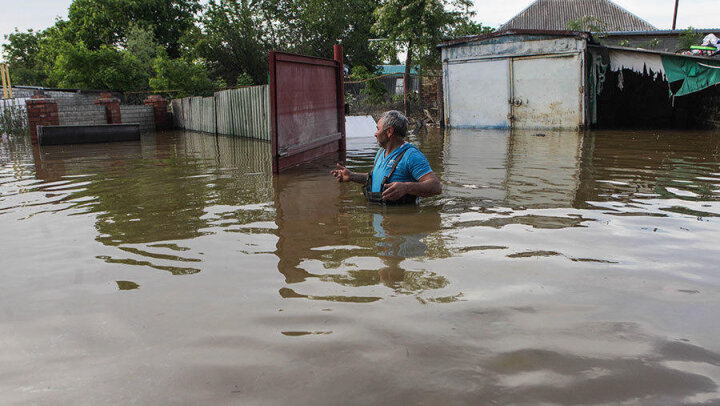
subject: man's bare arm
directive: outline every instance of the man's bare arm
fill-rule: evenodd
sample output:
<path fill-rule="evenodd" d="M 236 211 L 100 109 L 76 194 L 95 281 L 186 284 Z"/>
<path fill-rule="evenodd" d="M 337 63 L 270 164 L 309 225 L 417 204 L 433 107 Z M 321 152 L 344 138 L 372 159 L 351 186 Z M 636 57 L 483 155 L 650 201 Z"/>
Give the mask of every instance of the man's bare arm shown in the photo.
<path fill-rule="evenodd" d="M 387 184 L 387 188 L 383 192 L 382 197 L 386 200 L 396 200 L 405 195 L 409 194 L 423 197 L 427 197 L 437 195 L 442 192 L 442 186 L 439 179 L 432 171 L 421 177 L 417 182 L 395 182 Z"/>
<path fill-rule="evenodd" d="M 331 170 L 331 174 L 335 177 L 338 182 L 352 182 L 364 184 L 368 178 L 368 173 L 359 173 L 353 172 L 338 163 L 336 165 L 336 169 Z"/>

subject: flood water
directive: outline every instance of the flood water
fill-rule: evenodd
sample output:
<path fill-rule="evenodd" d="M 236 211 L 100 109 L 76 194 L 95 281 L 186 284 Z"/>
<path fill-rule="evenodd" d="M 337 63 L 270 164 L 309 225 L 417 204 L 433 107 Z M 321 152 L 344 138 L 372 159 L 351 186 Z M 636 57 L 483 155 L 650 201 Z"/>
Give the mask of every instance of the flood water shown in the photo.
<path fill-rule="evenodd" d="M 720 133 L 656 131 L 594 132 L 585 134 L 453 130 L 410 137 L 426 154 L 444 186 L 443 196 L 423 200 L 419 207 L 381 207 L 366 204 L 356 184 L 337 184 L 328 172 L 333 162 L 319 162 L 273 178 L 268 144 L 246 139 L 187 132 L 148 134 L 139 142 L 33 148 L 27 141 L 3 139 L 0 153 L 0 403 L 72 405 L 122 404 L 475 405 L 636 405 L 719 404 L 720 395 Z M 373 136 L 348 139 L 348 165 L 355 170 L 368 170 L 376 148 Z"/>

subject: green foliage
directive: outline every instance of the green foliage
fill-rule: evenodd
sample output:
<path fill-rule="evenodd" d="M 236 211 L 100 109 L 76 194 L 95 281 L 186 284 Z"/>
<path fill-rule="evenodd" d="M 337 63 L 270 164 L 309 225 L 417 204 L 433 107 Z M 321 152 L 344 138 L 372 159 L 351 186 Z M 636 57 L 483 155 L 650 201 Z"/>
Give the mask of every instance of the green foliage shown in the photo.
<path fill-rule="evenodd" d="M 379 39 L 371 42 L 371 48 L 378 56 L 384 64 L 397 65 L 402 64 L 398 57 L 398 49 L 397 45 L 393 42 L 386 40 Z"/>
<path fill-rule="evenodd" d="M 703 38 L 703 34 L 697 31 L 690 25 L 687 29 L 682 32 L 679 36 L 679 45 L 680 49 L 689 49 L 691 46 L 700 44 Z"/>
<path fill-rule="evenodd" d="M 461 19 L 456 25 L 452 27 L 448 36 L 453 38 L 466 36 L 481 35 L 492 33 L 496 30 L 491 27 L 482 25 L 481 23 L 475 22 L 468 19 Z"/>
<path fill-rule="evenodd" d="M 567 26 L 568 30 L 575 31 L 590 32 L 594 33 L 599 34 L 603 36 L 607 34 L 608 28 L 607 24 L 599 18 L 594 16 L 589 16 L 587 15 L 567 22 Z"/>
<path fill-rule="evenodd" d="M 236 86 L 239 87 L 246 86 L 250 86 L 254 85 L 253 78 L 248 74 L 244 72 L 237 76 Z"/>
<path fill-rule="evenodd" d="M 180 40 L 194 25 L 194 15 L 200 9 L 199 0 L 73 0 L 68 12 L 69 24 L 67 28 L 77 41 L 83 41 L 90 50 L 95 50 L 104 45 L 109 46 L 124 45 L 127 39 L 128 30 L 133 26 L 127 22 L 151 30 L 157 42 L 163 46 L 171 57 L 180 57 Z"/>
<path fill-rule="evenodd" d="M 107 89 L 121 91 L 140 90 L 147 89 L 148 77 L 143 68 L 142 62 L 136 57 L 127 52 L 118 50 L 104 45 L 96 50 L 90 50 L 81 42 L 75 44 L 65 43 L 60 52 L 50 73 L 50 79 L 60 87 L 94 89 Z"/>
<path fill-rule="evenodd" d="M 391 42 L 403 49 L 407 50 L 406 69 L 415 64 L 415 58 L 420 61 L 420 65 L 424 67 L 435 67 L 440 64 L 438 51 L 436 47 L 443 37 L 452 33 L 454 28 L 461 24 L 469 24 L 469 20 L 474 14 L 468 10 L 473 3 L 469 0 L 387 0 L 376 9 L 375 14 L 377 20 L 374 26 L 376 33 L 387 38 Z"/>
<path fill-rule="evenodd" d="M 160 45 L 155 40 L 155 38 L 151 30 L 142 27 L 138 25 L 131 25 L 127 31 L 126 43 L 125 48 L 128 52 L 144 62 L 149 62 L 153 60 L 159 52 L 158 49 L 162 49 Z"/>
<path fill-rule="evenodd" d="M 69 32 L 67 28 L 69 22 L 62 20 L 57 20 L 56 24 L 42 32 L 39 44 L 39 52 L 37 58 L 38 66 L 42 71 L 46 78 L 40 85 L 50 87 L 57 87 L 60 85 L 52 77 L 52 72 L 55 68 L 56 61 L 61 52 L 66 48 L 67 44 L 75 42 L 74 38 Z"/>
<path fill-rule="evenodd" d="M 127 31 L 127 36 L 125 50 L 128 54 L 134 56 L 140 64 L 145 75 L 149 78 L 155 74 L 153 63 L 156 57 L 164 52 L 163 48 L 157 43 L 151 30 L 133 24 Z"/>
<path fill-rule="evenodd" d="M 264 13 L 261 2 L 255 2 L 231 0 L 211 0 L 202 18 L 204 31 L 196 43 L 196 54 L 207 61 L 209 69 L 213 76 L 221 78 L 228 83 L 237 83 L 240 74 L 248 74 L 254 83 L 267 83 L 268 59 L 267 53 L 270 48 L 266 36 L 268 28 L 263 22 L 261 17 Z"/>
<path fill-rule="evenodd" d="M 363 66 L 366 70 L 352 70 L 359 75 L 372 75 L 373 67 L 379 64 L 381 54 L 396 63 L 398 49 L 408 49 L 408 65 L 436 66 L 440 64 L 436 45 L 446 35 L 459 36 L 491 32 L 490 28 L 471 21 L 470 0 L 208 0 L 72 0 L 67 20 L 58 19 L 54 25 L 41 32 L 15 32 L 6 36 L 7 43 L 2 46 L 3 56 L 9 62 L 13 83 L 51 87 L 76 87 L 124 91 L 163 90 L 180 90 L 187 94 L 207 93 L 226 83 L 242 85 L 268 83 L 268 52 L 273 49 L 330 58 L 335 44 L 343 43 L 345 62 L 353 68 Z M 368 96 L 375 101 L 384 97 L 384 86 L 375 81 L 367 86 Z"/>
<path fill-rule="evenodd" d="M 372 38 L 373 28 L 375 21 L 374 12 L 380 3 L 380 0 L 306 0 L 302 1 L 284 0 L 268 0 L 263 2 L 266 16 L 272 21 L 270 35 L 272 39 L 271 43 L 276 49 L 328 58 L 333 55 L 333 46 L 339 42 L 343 44 L 345 60 L 352 66 L 363 65 L 370 68 L 379 62 L 377 55 L 370 47 L 368 39 Z"/>
<path fill-rule="evenodd" d="M 208 96 L 212 94 L 214 90 L 223 85 L 212 81 L 209 77 L 206 69 L 204 65 L 200 63 L 190 62 L 183 59 L 171 59 L 164 55 L 155 58 L 154 65 L 156 76 L 150 79 L 150 87 L 154 90 L 160 90 L 165 91 L 170 90 L 177 91 L 177 97 L 194 96 Z"/>
<path fill-rule="evenodd" d="M 42 37 L 42 33 L 36 33 L 31 29 L 26 32 L 19 32 L 16 28 L 15 32 L 4 36 L 6 42 L 3 46 L 3 56 L 9 65 L 12 83 L 22 85 L 38 85 L 45 82 L 47 76 L 42 68 L 41 63 L 38 57 L 40 52 L 40 41 Z"/>
<path fill-rule="evenodd" d="M 368 70 L 365 66 L 360 65 L 353 67 L 350 77 L 349 75 L 349 79 L 359 81 L 366 80 L 364 88 L 360 92 L 360 97 L 366 97 L 371 103 L 378 104 L 383 102 L 386 98 L 387 90 L 384 84 L 378 80 L 374 79 L 377 75 L 376 73 Z"/>
<path fill-rule="evenodd" d="M 653 38 L 642 45 L 641 48 L 654 49 L 660 46 L 660 42 L 657 38 Z"/>

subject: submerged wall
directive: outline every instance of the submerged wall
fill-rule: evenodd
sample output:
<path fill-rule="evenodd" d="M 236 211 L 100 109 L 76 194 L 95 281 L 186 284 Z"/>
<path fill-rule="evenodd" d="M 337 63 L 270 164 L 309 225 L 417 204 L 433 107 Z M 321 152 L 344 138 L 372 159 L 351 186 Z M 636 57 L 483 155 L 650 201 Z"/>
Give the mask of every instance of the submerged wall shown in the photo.
<path fill-rule="evenodd" d="M 32 109 L 26 109 L 29 118 L 28 123 L 33 143 L 37 142 L 36 135 L 36 126 L 41 125 L 84 126 L 104 125 L 112 123 L 117 124 L 139 124 L 141 132 L 155 131 L 155 112 L 153 106 L 119 105 L 119 99 L 108 93 L 82 93 L 74 91 L 68 91 L 29 89 L 20 88 L 15 92 L 15 96 L 28 96 L 26 102 L 27 106 L 33 105 Z M 36 94 L 31 98 L 27 95 L 31 93 Z M 48 110 L 52 106 L 52 111 Z"/>

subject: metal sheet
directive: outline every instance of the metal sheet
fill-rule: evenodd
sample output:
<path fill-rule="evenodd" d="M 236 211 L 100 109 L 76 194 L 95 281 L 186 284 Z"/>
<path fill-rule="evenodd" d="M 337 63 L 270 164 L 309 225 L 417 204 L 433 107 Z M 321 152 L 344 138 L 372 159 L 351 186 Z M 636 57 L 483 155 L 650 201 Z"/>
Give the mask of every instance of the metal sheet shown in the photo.
<path fill-rule="evenodd" d="M 270 52 L 270 86 L 273 162 L 273 172 L 278 173 L 285 169 L 317 158 L 321 156 L 344 151 L 345 139 L 344 113 L 342 85 L 343 76 L 342 53 L 340 50 L 339 61 L 277 52 Z"/>
<path fill-rule="evenodd" d="M 478 61 L 464 63 L 451 63 L 446 66 L 446 116 L 450 127 L 461 128 L 510 128 L 508 117 L 509 109 L 508 105 L 509 93 L 509 63 L 507 59 Z"/>
<path fill-rule="evenodd" d="M 567 56 L 551 56 L 520 58 L 514 58 L 512 67 L 513 103 L 513 128 L 524 129 L 577 129 L 583 125 L 582 72 L 581 53 Z"/>
<path fill-rule="evenodd" d="M 450 61 L 471 60 L 503 57 L 520 56 L 543 55 L 550 54 L 573 53 L 585 49 L 585 42 L 572 38 L 535 39 L 531 40 L 521 36 L 509 36 L 495 39 L 487 43 L 474 43 L 443 49 L 444 57 Z"/>

